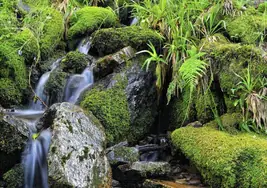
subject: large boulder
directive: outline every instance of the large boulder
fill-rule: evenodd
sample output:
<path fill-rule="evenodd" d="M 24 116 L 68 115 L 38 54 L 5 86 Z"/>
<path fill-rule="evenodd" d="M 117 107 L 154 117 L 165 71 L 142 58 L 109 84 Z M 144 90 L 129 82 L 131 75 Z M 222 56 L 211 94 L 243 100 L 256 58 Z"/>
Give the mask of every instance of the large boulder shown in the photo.
<path fill-rule="evenodd" d="M 92 89 L 85 93 L 83 98 L 80 103 L 83 108 L 92 112 L 101 122 L 105 128 L 109 144 L 115 144 L 121 141 L 127 140 L 131 142 L 135 142 L 147 133 L 154 122 L 157 114 L 156 89 L 154 84 L 155 78 L 151 71 L 147 72 L 141 68 L 144 58 L 140 56 L 127 61 L 127 66 L 120 66 L 109 75 L 95 83 Z"/>
<path fill-rule="evenodd" d="M 25 144 L 27 141 L 29 134 L 29 130 L 26 123 L 23 121 L 18 119 L 11 115 L 7 115 L 3 114 L 3 112 L 0 108 L 0 162 L 0 179 L 4 173 L 11 168 L 16 164 L 20 162 L 21 158 L 21 155 L 23 151 Z"/>
<path fill-rule="evenodd" d="M 77 106 L 69 103 L 59 103 L 51 106 L 45 113 L 38 125 L 39 129 L 41 127 L 45 128 L 49 127 L 52 131 L 52 136 L 48 160 L 49 170 L 49 178 L 51 187 L 109 187 L 111 183 L 111 170 L 104 151 L 106 142 L 106 138 L 102 126 L 96 118 L 88 111 L 86 115 L 83 110 Z"/>

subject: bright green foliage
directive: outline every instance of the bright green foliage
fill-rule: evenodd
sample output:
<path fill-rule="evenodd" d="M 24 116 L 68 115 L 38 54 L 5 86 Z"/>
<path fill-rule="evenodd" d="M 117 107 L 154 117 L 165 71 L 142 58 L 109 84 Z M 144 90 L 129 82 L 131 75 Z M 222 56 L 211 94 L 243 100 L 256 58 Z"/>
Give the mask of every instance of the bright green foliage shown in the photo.
<path fill-rule="evenodd" d="M 9 107 L 10 104 L 19 104 L 21 102 L 22 94 L 18 87 L 15 84 L 11 79 L 7 78 L 0 78 L 0 104 L 5 107 Z"/>
<path fill-rule="evenodd" d="M 230 19 L 227 22 L 227 30 L 232 39 L 235 40 L 240 41 L 247 44 L 252 44 L 256 42 L 265 38 L 265 32 L 267 25 L 267 16 L 265 15 L 260 14 L 251 8 L 248 10 L 240 16 L 237 17 L 233 19 L 234 20 Z"/>
<path fill-rule="evenodd" d="M 1 9 L 0 7 L 0 36 L 3 35 L 16 32 L 18 25 L 19 24 L 16 18 L 16 17 L 15 13 L 11 11 L 6 9 Z"/>
<path fill-rule="evenodd" d="M 27 64 L 30 65 L 31 65 L 35 58 L 37 58 L 39 50 L 39 45 L 37 40 L 31 30 L 27 28 L 22 28 L 22 31 L 18 33 L 14 37 L 14 42 L 16 42 L 16 46 L 18 47 L 20 51 L 22 56 L 24 57 Z"/>
<path fill-rule="evenodd" d="M 50 0 L 22 0 L 23 3 L 27 5 L 32 9 L 34 9 L 39 8 L 43 6 L 43 7 L 47 6 L 46 7 L 50 6 Z"/>
<path fill-rule="evenodd" d="M 1 90 L 2 90 L 1 94 L 0 103 L 6 107 L 7 107 L 12 104 L 18 104 L 22 101 L 23 90 L 25 90 L 27 86 L 27 76 L 26 67 L 24 61 L 24 57 L 19 55 L 19 50 L 22 50 L 20 44 L 22 41 L 23 37 L 18 40 L 19 37 L 21 33 L 17 34 L 19 35 L 13 35 L 7 36 L 0 38 L 1 45 L 0 46 L 0 78 L 2 78 L 1 83 L 2 81 Z M 15 41 L 19 41 L 18 43 Z"/>
<path fill-rule="evenodd" d="M 265 13 L 267 10 L 267 2 L 263 2 L 265 3 L 262 3 L 259 5 L 257 10 L 262 13 Z"/>
<path fill-rule="evenodd" d="M 81 103 L 81 106 L 87 110 L 91 111 L 94 115 L 98 118 L 105 128 L 106 135 L 109 143 L 117 143 L 126 139 L 127 139 L 129 134 L 135 134 L 130 132 L 129 133 L 130 123 L 130 117 L 128 109 L 128 105 L 126 95 L 124 90 L 125 88 L 125 80 L 120 77 L 116 85 L 109 89 L 103 90 L 100 88 L 94 88 L 88 91 L 84 99 Z"/>
<path fill-rule="evenodd" d="M 266 139 L 250 134 L 238 134 L 233 136 L 225 132 L 219 131 L 210 127 L 197 128 L 189 127 L 185 127 L 175 130 L 172 134 L 172 140 L 176 148 L 179 148 L 193 164 L 197 167 L 206 183 L 213 187 L 238 187 L 242 188 L 255 187 L 267 187 L 267 160 L 266 156 L 267 152 L 267 144 Z"/>
<path fill-rule="evenodd" d="M 73 52 L 69 52 L 61 62 L 61 67 L 64 72 L 66 72 L 74 74 L 81 74 L 84 69 L 85 69 L 88 64 L 86 57 L 86 55 L 81 53 L 77 51 L 71 51 Z"/>
<path fill-rule="evenodd" d="M 85 35 L 89 35 L 96 30 L 102 27 L 103 28 L 112 27 L 116 25 L 117 23 L 117 18 L 115 14 L 110 9 L 98 7 L 84 7 L 73 14 L 70 19 L 70 27 L 68 31 L 68 38 L 71 39 L 78 37 L 84 36 Z"/>
<path fill-rule="evenodd" d="M 117 28 L 101 29 L 92 34 L 92 39 L 93 37 L 92 44 L 92 48 L 96 49 L 100 55 L 105 55 L 109 54 L 114 53 L 119 49 L 122 49 L 123 47 L 130 46 L 136 49 L 136 50 L 140 50 L 147 49 L 147 44 L 149 41 L 154 45 L 152 46 L 158 47 L 162 41 L 162 37 L 156 32 L 152 30 L 139 27 L 135 26 L 128 26 L 130 27 Z"/>
<path fill-rule="evenodd" d="M 39 42 L 41 52 L 41 56 L 43 60 L 49 57 L 54 51 L 61 39 L 62 39 L 64 30 L 63 17 L 60 12 L 52 8 L 46 8 L 37 9 L 32 12 L 25 17 L 24 22 L 24 26 L 32 30 L 34 33 Z"/>

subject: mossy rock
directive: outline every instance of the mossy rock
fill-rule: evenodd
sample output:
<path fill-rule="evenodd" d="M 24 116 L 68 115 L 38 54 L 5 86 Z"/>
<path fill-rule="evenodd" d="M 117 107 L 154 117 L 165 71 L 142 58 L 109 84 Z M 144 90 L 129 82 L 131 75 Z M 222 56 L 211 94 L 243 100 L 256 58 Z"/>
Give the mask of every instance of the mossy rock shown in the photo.
<path fill-rule="evenodd" d="M 23 186 L 24 179 L 24 175 L 23 175 L 24 173 L 22 164 L 18 164 L 16 165 L 11 169 L 3 175 L 3 178 L 7 185 L 7 188 L 22 188 Z"/>
<path fill-rule="evenodd" d="M 19 25 L 19 23 L 16 17 L 16 14 L 12 11 L 4 7 L 0 7 L 0 36 L 12 33 L 15 33 Z"/>
<path fill-rule="evenodd" d="M 92 34 L 92 46 L 93 50 L 97 51 L 99 55 L 107 55 L 115 52 L 123 48 L 123 47 L 130 46 L 137 50 L 141 50 L 149 48 L 148 47 L 147 43 L 150 41 L 153 45 L 157 47 L 161 45 L 160 44 L 162 40 L 161 35 L 156 32 L 152 30 L 148 29 L 146 29 L 136 26 L 129 26 L 127 27 L 119 28 L 115 28 L 101 29 Z"/>
<path fill-rule="evenodd" d="M 43 60 L 48 58 L 54 51 L 57 46 L 60 42 L 63 36 L 64 30 L 64 26 L 63 15 L 59 12 L 52 8 L 47 7 L 43 8 L 35 9 L 26 16 L 24 20 L 24 26 L 27 27 L 31 28 L 35 33 L 38 33 L 39 42 L 41 53 L 41 57 Z"/>
<path fill-rule="evenodd" d="M 226 29 L 230 36 L 234 41 L 241 41 L 242 43 L 249 44 L 253 44 L 256 42 L 260 42 L 258 41 L 265 38 L 265 32 L 267 25 L 267 16 L 261 13 L 257 12 L 254 8 L 250 7 L 249 9 L 239 16 L 232 18 L 231 18 L 227 21 L 227 25 Z"/>
<path fill-rule="evenodd" d="M 127 134 L 129 133 L 130 123 L 130 115 L 128 110 L 128 106 L 126 94 L 124 90 L 126 86 L 127 81 L 126 79 L 118 76 L 118 82 L 112 88 L 105 90 L 101 89 L 101 86 L 98 86 L 98 88 L 94 88 L 87 93 L 84 99 L 81 103 L 81 105 L 84 109 L 89 110 L 98 118 L 105 128 L 105 132 L 107 136 L 108 143 L 114 143 L 122 141 L 127 138 Z"/>
<path fill-rule="evenodd" d="M 34 9 L 42 7 L 49 7 L 51 5 L 50 0 L 22 0 L 22 3 L 30 7 L 30 9 Z"/>
<path fill-rule="evenodd" d="M 88 111 L 90 111 L 98 118 L 105 128 L 109 144 L 115 144 L 121 141 L 127 140 L 132 143 L 136 143 L 140 139 L 144 137 L 144 135 L 148 133 L 155 120 L 157 113 L 156 90 L 154 83 L 155 83 L 155 77 L 151 71 L 145 72 L 147 71 L 141 69 L 141 63 L 143 63 L 143 56 L 139 56 L 127 61 L 123 66 L 116 68 L 113 73 L 98 81 L 94 85 L 93 89 L 87 91 L 81 102 L 81 106 Z"/>
<path fill-rule="evenodd" d="M 73 51 L 71 52 L 70 52 L 62 59 L 61 64 L 60 64 L 63 71 L 68 73 L 75 74 L 81 74 L 83 71 L 88 65 L 88 61 L 85 54 L 83 54 L 77 51 Z"/>
<path fill-rule="evenodd" d="M 26 29 L 16 34 L 5 35 L 0 38 L 0 42 L 3 44 L 0 47 L 0 74 L 2 86 L 1 89 L 1 94 L 0 103 L 5 107 L 9 107 L 12 105 L 16 105 L 20 103 L 23 99 L 23 95 L 27 93 L 26 91 L 27 87 L 27 77 L 28 79 L 27 71 L 25 63 L 26 60 L 29 60 L 35 56 L 37 52 L 35 47 L 37 45 L 35 37 L 32 34 L 28 29 Z M 8 92 L 4 92 L 7 88 L 11 89 Z M 2 87 L 5 86 L 6 88 Z"/>
<path fill-rule="evenodd" d="M 264 77 L 267 73 L 267 63 L 264 57 L 266 53 L 254 45 L 243 45 L 229 42 L 224 36 L 220 35 L 215 35 L 216 40 L 214 41 L 203 40 L 201 44 L 203 51 L 206 52 L 206 57 L 211 60 L 211 64 L 212 70 L 215 76 L 218 77 L 218 83 L 222 92 L 223 92 L 226 106 L 229 111 L 234 112 L 237 108 L 233 104 L 235 99 L 233 97 L 232 89 L 236 88 L 238 83 L 242 80 L 235 74 L 237 74 L 244 77 L 247 73 L 247 67 L 250 66 L 251 77 L 252 75 L 255 79 L 258 75 Z"/>
<path fill-rule="evenodd" d="M 62 102 L 63 100 L 64 93 L 64 89 L 66 85 L 67 79 L 66 79 L 68 74 L 64 72 L 60 71 L 53 71 L 50 75 L 50 76 L 45 86 L 44 91 L 47 95 L 49 99 L 48 104 L 52 105 L 53 104 L 58 102 Z"/>
<path fill-rule="evenodd" d="M 68 31 L 68 39 L 73 39 L 78 37 L 78 38 L 86 35 L 90 35 L 92 33 L 96 30 L 102 27 L 102 28 L 106 28 L 115 26 L 117 23 L 117 18 L 114 12 L 111 10 L 107 8 L 97 7 L 84 7 L 73 14 L 70 19 L 70 27 Z"/>
<path fill-rule="evenodd" d="M 238 134 L 234 136 L 228 133 L 217 130 L 211 127 L 206 126 L 201 128 L 186 127 L 175 130 L 171 135 L 172 141 L 175 147 L 184 153 L 187 158 L 195 165 L 201 174 L 205 182 L 212 187 L 243 187 L 267 187 L 267 160 L 266 156 L 267 152 L 267 143 L 266 138 L 253 134 Z"/>

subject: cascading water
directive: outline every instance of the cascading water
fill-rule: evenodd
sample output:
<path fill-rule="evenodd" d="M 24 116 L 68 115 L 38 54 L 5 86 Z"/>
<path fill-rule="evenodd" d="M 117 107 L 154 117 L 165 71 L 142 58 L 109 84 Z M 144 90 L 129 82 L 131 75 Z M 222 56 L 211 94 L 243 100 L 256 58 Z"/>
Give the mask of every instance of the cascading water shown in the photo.
<path fill-rule="evenodd" d="M 39 81 L 35 90 L 36 95 L 42 100 L 42 101 L 47 102 L 47 97 L 44 92 L 45 85 L 47 82 L 49 78 L 51 73 L 58 67 L 59 63 L 61 60 L 61 58 L 52 63 L 51 70 L 43 74 L 39 80 Z M 33 110 L 41 110 L 43 109 L 43 105 L 41 101 L 39 100 L 38 99 L 35 103 L 34 100 L 31 104 L 30 109 Z"/>
<path fill-rule="evenodd" d="M 67 86 L 65 90 L 65 101 L 67 101 L 71 103 L 76 103 L 79 97 L 82 92 L 93 84 L 93 74 L 90 68 L 86 68 L 80 76 L 79 74 L 71 76 L 68 81 Z"/>
<path fill-rule="evenodd" d="M 48 178 L 47 173 L 48 175 L 47 157 L 49 149 L 51 138 L 51 134 L 50 130 L 46 129 L 47 130 L 43 130 L 37 138 L 30 137 L 26 148 L 23 154 L 23 159 L 22 159 L 24 167 L 24 187 L 27 188 L 48 188 Z"/>
<path fill-rule="evenodd" d="M 24 152 L 22 156 L 22 161 L 24 168 L 24 188 L 48 188 L 48 176 L 47 157 L 49 149 L 51 138 L 51 132 L 49 129 L 43 130 L 39 133 L 36 133 L 36 121 L 40 118 L 44 111 L 44 107 L 41 101 L 31 102 L 29 109 L 25 110 L 16 110 L 7 114 L 13 115 L 26 121 L 29 127 L 30 131 L 29 140 L 27 144 Z M 80 74 L 72 75 L 69 79 L 66 86 L 65 91 L 64 100 L 72 103 L 76 103 L 79 97 L 82 92 L 93 84 L 93 74 L 90 67 L 88 67 Z M 40 79 L 35 90 L 36 95 L 44 102 L 47 103 L 48 96 L 44 92 L 45 86 L 49 78 L 51 73 L 58 67 L 62 59 L 61 58 L 52 63 L 51 70 L 43 74 Z M 91 40 L 87 38 L 81 42 L 77 49 L 82 53 L 87 54 L 90 48 Z"/>

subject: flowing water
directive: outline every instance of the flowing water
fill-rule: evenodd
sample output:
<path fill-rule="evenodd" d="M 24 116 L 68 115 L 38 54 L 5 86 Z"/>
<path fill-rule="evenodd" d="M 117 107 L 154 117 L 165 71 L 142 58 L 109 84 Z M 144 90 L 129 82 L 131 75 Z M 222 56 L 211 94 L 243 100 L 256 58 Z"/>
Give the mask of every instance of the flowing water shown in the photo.
<path fill-rule="evenodd" d="M 51 70 L 43 74 L 39 80 L 39 81 L 35 90 L 36 95 L 44 102 L 47 103 L 47 97 L 45 93 L 44 92 L 45 85 L 47 82 L 49 78 L 51 73 L 58 67 L 59 63 L 61 60 L 61 58 L 52 63 Z M 41 101 L 39 100 L 38 99 L 35 103 L 33 100 L 30 106 L 30 109 L 33 110 L 43 110 L 44 107 Z"/>
<path fill-rule="evenodd" d="M 36 133 L 36 123 L 41 116 L 44 112 L 44 106 L 40 100 L 31 103 L 29 109 L 25 110 L 16 110 L 7 114 L 13 115 L 26 121 L 28 125 L 30 130 L 30 134 L 29 139 L 22 156 L 22 161 L 24 168 L 24 188 L 48 188 L 48 172 L 47 157 L 52 134 L 49 129 L 43 130 L 39 133 Z M 78 99 L 82 92 L 93 84 L 93 74 L 89 66 L 80 74 L 72 75 L 68 80 L 65 90 L 65 100 L 72 103 L 76 103 Z M 51 70 L 43 74 L 40 78 L 35 90 L 36 95 L 44 102 L 47 103 L 48 96 L 44 92 L 46 83 L 49 79 L 51 73 L 58 67 L 60 62 L 62 58 L 61 58 L 52 63 Z M 86 54 L 88 53 L 91 44 L 90 39 L 84 39 L 77 48 L 79 52 Z"/>

